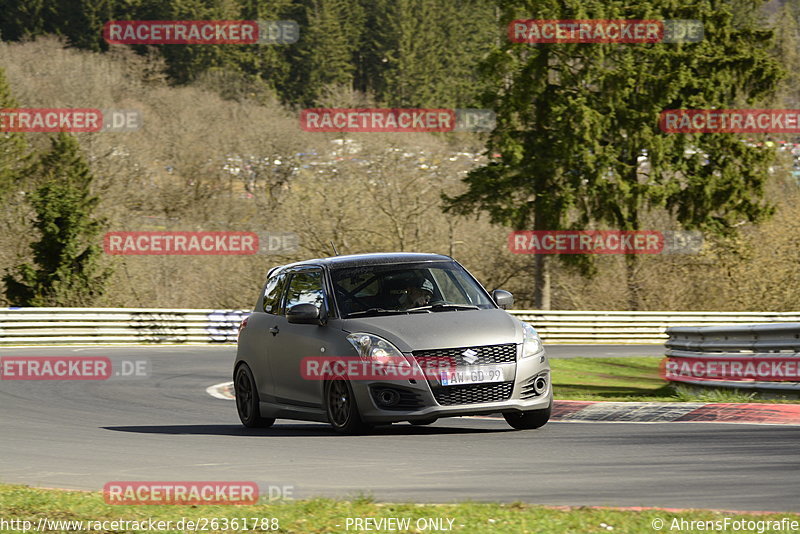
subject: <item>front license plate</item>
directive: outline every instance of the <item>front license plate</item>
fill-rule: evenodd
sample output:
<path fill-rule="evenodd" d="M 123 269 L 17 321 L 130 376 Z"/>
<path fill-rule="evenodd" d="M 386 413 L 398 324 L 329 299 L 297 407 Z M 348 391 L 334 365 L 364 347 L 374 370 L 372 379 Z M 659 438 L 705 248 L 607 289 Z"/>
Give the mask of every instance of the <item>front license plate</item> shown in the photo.
<path fill-rule="evenodd" d="M 443 386 L 448 386 L 479 383 L 504 382 L 503 368 L 499 367 L 493 367 L 483 366 L 471 368 L 463 368 L 452 371 L 442 371 L 440 374 L 440 381 Z"/>

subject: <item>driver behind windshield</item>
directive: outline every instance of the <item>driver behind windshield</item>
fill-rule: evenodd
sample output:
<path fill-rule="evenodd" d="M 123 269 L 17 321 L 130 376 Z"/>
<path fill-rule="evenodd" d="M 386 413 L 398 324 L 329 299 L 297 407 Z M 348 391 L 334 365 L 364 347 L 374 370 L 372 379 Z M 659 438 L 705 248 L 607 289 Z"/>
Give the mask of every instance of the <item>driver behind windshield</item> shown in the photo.
<path fill-rule="evenodd" d="M 429 279 L 413 279 L 405 289 L 399 300 L 398 309 L 410 309 L 428 305 L 433 295 L 433 284 Z"/>

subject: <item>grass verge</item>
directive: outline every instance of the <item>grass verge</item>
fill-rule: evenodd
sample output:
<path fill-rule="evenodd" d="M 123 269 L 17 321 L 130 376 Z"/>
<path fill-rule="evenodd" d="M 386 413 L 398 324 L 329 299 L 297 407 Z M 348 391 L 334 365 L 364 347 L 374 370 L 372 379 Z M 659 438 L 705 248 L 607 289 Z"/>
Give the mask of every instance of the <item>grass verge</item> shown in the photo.
<path fill-rule="evenodd" d="M 623 357 L 621 358 L 555 358 L 550 360 L 555 399 L 562 400 L 629 401 L 662 402 L 719 402 L 742 403 L 752 402 L 773 403 L 798 403 L 796 396 L 754 392 L 743 390 L 700 388 L 681 386 L 674 387 L 661 378 L 659 365 L 662 357 Z"/>
<path fill-rule="evenodd" d="M 52 524 L 41 532 L 87 532 L 86 527 L 98 522 L 100 528 L 87 531 L 104 533 L 189 532 L 193 529 L 176 529 L 178 521 L 207 522 L 205 532 L 274 532 L 303 534 L 365 532 L 347 524 L 348 518 L 370 519 L 374 521 L 391 518 L 408 521 L 408 527 L 378 529 L 373 522 L 371 532 L 414 533 L 444 532 L 483 533 L 635 533 L 664 531 L 695 532 L 724 531 L 722 522 L 727 518 L 732 521 L 753 521 L 752 530 L 760 532 L 785 532 L 793 527 L 776 523 L 782 520 L 796 521 L 795 529 L 800 528 L 800 515 L 783 513 L 745 514 L 699 510 L 677 511 L 647 510 L 642 511 L 580 507 L 546 507 L 515 503 L 511 504 L 465 503 L 438 505 L 395 504 L 377 503 L 364 497 L 347 500 L 316 499 L 244 506 L 107 506 L 100 493 L 37 489 L 22 486 L 0 485 L 0 521 L 30 521 L 32 532 L 43 518 L 49 521 L 83 521 L 82 530 Z M 230 526 L 236 518 L 247 519 L 252 527 L 252 518 L 266 518 L 265 526 L 276 526 L 277 530 L 221 528 L 226 518 Z M 154 530 L 146 526 L 111 524 L 112 521 L 145 522 L 172 521 L 170 529 Z M 0 525 L 1 532 L 23 532 L 24 523 L 19 523 L 20 528 L 7 528 L 8 524 Z M 214 528 L 210 524 L 214 517 L 220 525 Z M 439 530 L 430 528 L 430 524 L 441 525 Z"/>

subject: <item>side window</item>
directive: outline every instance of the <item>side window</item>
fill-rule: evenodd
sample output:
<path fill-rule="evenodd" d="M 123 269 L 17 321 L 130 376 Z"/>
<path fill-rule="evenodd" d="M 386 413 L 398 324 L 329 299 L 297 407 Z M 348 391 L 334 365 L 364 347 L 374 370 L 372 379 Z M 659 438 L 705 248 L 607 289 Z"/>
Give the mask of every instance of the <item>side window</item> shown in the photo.
<path fill-rule="evenodd" d="M 279 274 L 269 279 L 266 286 L 263 302 L 263 308 L 266 313 L 275 314 L 280 314 L 281 310 L 280 305 L 282 293 L 285 286 L 286 276 L 285 274 Z"/>
<path fill-rule="evenodd" d="M 321 271 L 308 271 L 296 273 L 292 276 L 287 293 L 285 309 L 288 309 L 295 305 L 303 303 L 309 303 L 314 304 L 317 308 L 321 307 L 324 297 L 322 282 Z"/>

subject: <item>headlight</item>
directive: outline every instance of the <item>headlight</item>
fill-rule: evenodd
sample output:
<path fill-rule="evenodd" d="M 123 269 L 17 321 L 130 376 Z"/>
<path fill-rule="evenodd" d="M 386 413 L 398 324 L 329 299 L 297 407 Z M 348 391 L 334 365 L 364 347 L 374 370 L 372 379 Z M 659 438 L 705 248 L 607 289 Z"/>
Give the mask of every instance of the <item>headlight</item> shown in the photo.
<path fill-rule="evenodd" d="M 523 323 L 524 340 L 523 341 L 522 354 L 521 358 L 525 358 L 536 354 L 542 351 L 543 349 L 542 341 L 533 327 L 527 323 Z"/>
<path fill-rule="evenodd" d="M 390 342 L 378 336 L 365 333 L 355 333 L 347 335 L 347 339 L 354 347 L 361 358 L 368 361 L 385 362 L 391 361 L 398 362 L 406 362 L 405 358 L 401 352 Z"/>

